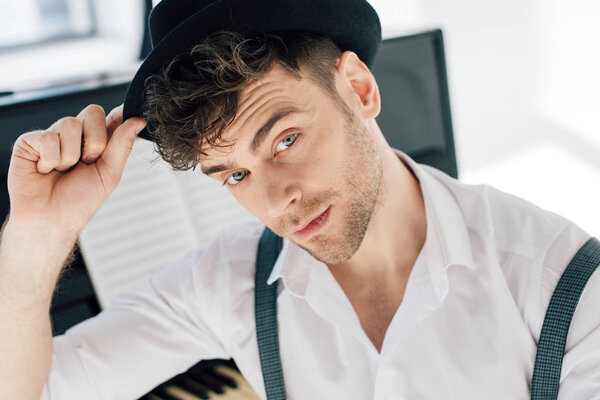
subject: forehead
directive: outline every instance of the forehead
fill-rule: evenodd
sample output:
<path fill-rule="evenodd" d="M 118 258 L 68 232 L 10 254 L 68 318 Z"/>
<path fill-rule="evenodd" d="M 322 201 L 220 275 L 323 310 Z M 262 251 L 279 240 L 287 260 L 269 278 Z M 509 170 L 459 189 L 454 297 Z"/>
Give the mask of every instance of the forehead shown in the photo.
<path fill-rule="evenodd" d="M 214 147 L 207 143 L 203 144 L 202 150 L 209 155 L 201 158 L 202 162 L 232 151 L 234 144 L 237 148 L 240 142 L 256 142 L 257 134 L 271 128 L 281 119 L 306 112 L 311 109 L 312 105 L 316 101 L 314 88 L 315 84 L 305 77 L 299 79 L 291 75 L 278 65 L 276 65 L 260 79 L 248 85 L 240 94 L 237 113 L 233 121 L 223 132 L 221 145 L 225 147 Z"/>
<path fill-rule="evenodd" d="M 306 78 L 299 79 L 291 75 L 280 66 L 275 64 L 271 70 L 260 79 L 252 83 L 241 92 L 238 107 L 237 114 L 233 123 L 230 128 L 234 130 L 243 126 L 254 123 L 258 123 L 257 119 L 265 118 L 270 111 L 283 103 L 287 103 L 289 105 L 306 103 L 306 91 L 309 90 L 309 80 Z"/>

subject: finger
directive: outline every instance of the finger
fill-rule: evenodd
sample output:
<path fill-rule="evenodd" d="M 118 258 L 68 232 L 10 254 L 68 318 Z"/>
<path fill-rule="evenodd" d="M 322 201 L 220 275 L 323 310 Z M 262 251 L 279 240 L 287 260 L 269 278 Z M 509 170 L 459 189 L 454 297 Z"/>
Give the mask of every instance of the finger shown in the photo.
<path fill-rule="evenodd" d="M 114 189 L 119 181 L 127 159 L 132 149 L 137 133 L 145 127 L 146 123 L 142 118 L 131 118 L 116 128 L 111 136 L 105 149 L 97 163 L 99 169 L 104 179 L 111 187 L 106 189 Z"/>
<path fill-rule="evenodd" d="M 52 131 L 45 131 L 40 135 L 39 142 L 39 158 L 37 164 L 37 169 L 39 173 L 46 174 L 53 170 L 60 162 L 60 144 L 59 133 Z"/>
<path fill-rule="evenodd" d="M 68 117 L 60 120 L 58 136 L 60 143 L 60 162 L 55 167 L 55 169 L 62 172 L 67 170 L 77 163 L 79 161 L 81 153 L 81 143 L 82 123 L 77 119 L 72 117 Z"/>
<path fill-rule="evenodd" d="M 40 148 L 41 136 L 44 131 L 33 131 L 22 134 L 18 137 L 13 146 L 10 166 L 18 166 L 18 169 L 27 172 L 31 172 L 38 173 L 37 164 L 40 158 Z"/>
<path fill-rule="evenodd" d="M 80 121 L 73 117 L 66 117 L 58 120 L 49 127 L 47 131 L 56 133 L 58 135 L 60 147 L 61 157 L 59 164 L 54 165 L 58 171 L 65 171 L 78 162 L 80 157 L 81 145 L 81 140 L 82 126 Z"/>
<path fill-rule="evenodd" d="M 95 162 L 104 150 L 108 141 L 107 136 L 107 132 L 106 119 L 104 110 L 101 106 L 92 104 L 81 111 L 77 118 L 82 123 L 83 129 L 83 145 L 81 159 L 88 164 Z"/>
<path fill-rule="evenodd" d="M 106 118 L 106 122 L 108 138 L 110 138 L 115 129 L 123 123 L 123 104 L 119 105 L 121 106 L 116 107 L 108 114 Z"/>

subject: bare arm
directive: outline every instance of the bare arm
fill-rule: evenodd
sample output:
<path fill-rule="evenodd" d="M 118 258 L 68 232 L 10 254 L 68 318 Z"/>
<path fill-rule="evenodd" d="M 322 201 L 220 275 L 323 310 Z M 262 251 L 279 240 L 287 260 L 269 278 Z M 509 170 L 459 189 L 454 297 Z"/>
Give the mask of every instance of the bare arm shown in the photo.
<path fill-rule="evenodd" d="M 137 118 L 122 122 L 122 110 L 118 107 L 106 117 L 99 106 L 89 106 L 75 118 L 61 119 L 45 131 L 28 132 L 20 136 L 14 146 L 8 176 L 8 187 L 11 205 L 10 217 L 5 224 L 0 239 L 0 385 L 0 399 L 38 399 L 48 375 L 52 351 L 52 340 L 49 310 L 52 294 L 58 277 L 72 249 L 79 232 L 91 218 L 118 183 L 137 132 L 144 126 L 144 121 Z"/>
<path fill-rule="evenodd" d="M 69 252 L 69 247 L 75 241 L 71 238 L 66 238 L 55 247 L 45 248 L 44 244 L 48 244 L 48 237 L 58 234 L 51 229 L 20 229 L 7 226 L 3 232 L 3 239 L 0 245 L 0 354 L 3 354 L 0 370 L 0 399 L 39 399 L 41 388 L 48 374 L 52 349 L 52 336 L 49 315 L 49 310 L 52 293 L 63 263 Z"/>

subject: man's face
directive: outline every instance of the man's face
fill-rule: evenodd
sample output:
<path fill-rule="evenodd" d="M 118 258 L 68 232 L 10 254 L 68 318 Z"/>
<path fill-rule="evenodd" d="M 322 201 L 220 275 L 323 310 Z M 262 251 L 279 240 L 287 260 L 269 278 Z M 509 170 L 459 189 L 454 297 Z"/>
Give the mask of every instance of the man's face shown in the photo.
<path fill-rule="evenodd" d="M 247 88 L 242 95 L 235 122 L 224 132 L 223 138 L 227 142 L 235 141 L 232 147 L 206 148 L 207 156 L 201 160 L 202 171 L 217 170 L 210 176 L 223 182 L 240 203 L 279 236 L 286 237 L 309 252 L 315 258 L 327 264 L 336 264 L 348 260 L 358 249 L 366 232 L 376 201 L 382 174 L 380 158 L 373 138 L 365 123 L 344 103 L 336 102 L 333 96 L 327 95 L 314 83 L 306 77 L 299 81 L 291 77 L 280 66 L 275 66 L 261 81 Z M 327 221 L 315 231 L 310 232 L 318 223 L 314 222 L 300 233 L 295 232 L 326 211 Z M 263 140 L 255 140 L 255 134 L 265 125 Z M 266 124 L 273 116 L 280 116 L 274 124 Z M 225 170 L 214 169 L 218 165 L 226 165 Z M 346 100 L 359 101 L 358 96 Z"/>

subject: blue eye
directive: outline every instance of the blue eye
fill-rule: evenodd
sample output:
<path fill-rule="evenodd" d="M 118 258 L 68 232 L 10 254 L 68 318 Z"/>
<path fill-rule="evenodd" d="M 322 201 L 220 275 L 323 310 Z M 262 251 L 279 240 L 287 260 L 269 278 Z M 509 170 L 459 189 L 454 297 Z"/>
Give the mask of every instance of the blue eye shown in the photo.
<path fill-rule="evenodd" d="M 279 143 L 277 147 L 277 150 L 284 150 L 294 144 L 295 141 L 298 136 L 297 132 L 284 137 Z M 279 148 L 279 144 L 284 144 L 285 148 L 281 149 Z"/>
<path fill-rule="evenodd" d="M 247 173 L 247 171 L 243 170 L 241 171 L 237 171 L 230 175 L 223 184 L 223 185 L 227 183 L 230 185 L 238 185 L 236 184 L 243 180 Z M 234 180 L 232 182 L 231 178 L 232 179 Z"/>
<path fill-rule="evenodd" d="M 243 180 L 248 173 L 248 170 L 240 170 L 242 171 L 237 171 L 230 175 L 223 183 L 223 185 L 227 184 L 230 186 L 234 186 Z M 298 133 L 294 133 L 284 137 L 278 144 L 277 150 L 282 151 L 290 147 L 294 144 L 296 140 L 299 135 Z M 281 149 L 279 144 L 283 144 L 285 147 Z"/>

